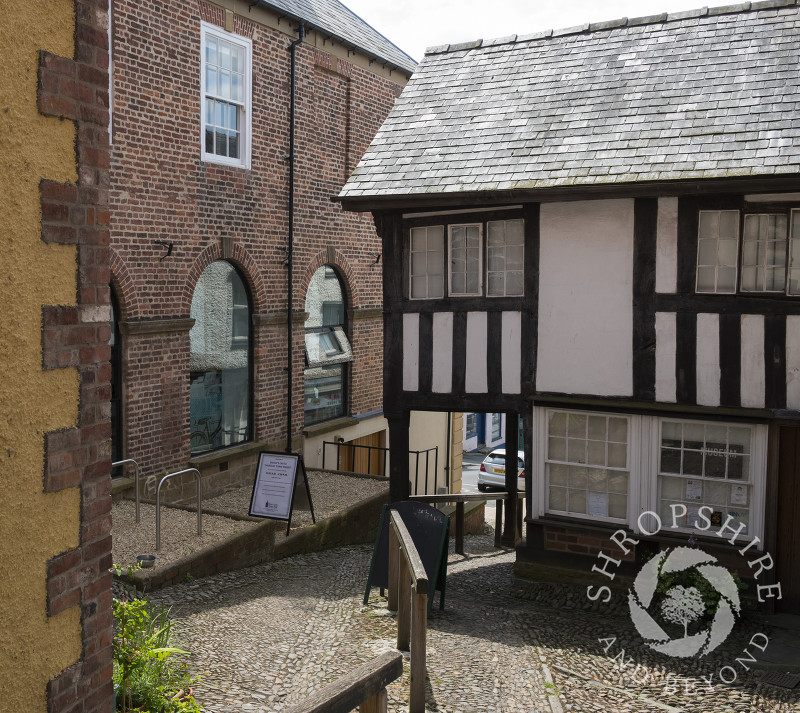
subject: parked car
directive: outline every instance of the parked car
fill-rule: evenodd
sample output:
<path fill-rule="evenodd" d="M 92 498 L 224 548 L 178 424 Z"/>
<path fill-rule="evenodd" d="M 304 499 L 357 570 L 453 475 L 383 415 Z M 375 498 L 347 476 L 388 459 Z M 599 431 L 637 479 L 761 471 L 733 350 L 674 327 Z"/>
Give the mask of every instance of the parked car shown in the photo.
<path fill-rule="evenodd" d="M 477 484 L 478 489 L 483 492 L 490 488 L 496 488 L 505 489 L 505 449 L 493 449 L 481 464 L 478 475 Z M 520 450 L 518 453 L 518 463 L 519 473 L 518 490 L 524 490 L 524 480 L 525 476 L 524 463 L 524 452 Z"/>

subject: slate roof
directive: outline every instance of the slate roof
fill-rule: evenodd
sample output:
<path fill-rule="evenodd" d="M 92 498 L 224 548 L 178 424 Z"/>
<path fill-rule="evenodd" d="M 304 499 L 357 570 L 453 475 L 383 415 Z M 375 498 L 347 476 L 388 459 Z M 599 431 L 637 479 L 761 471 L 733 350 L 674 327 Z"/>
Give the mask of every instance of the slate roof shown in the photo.
<path fill-rule="evenodd" d="M 297 21 L 302 20 L 315 29 L 338 40 L 346 46 L 352 46 L 370 57 L 384 61 L 409 73 L 413 72 L 417 65 L 415 61 L 338 0 L 257 0 L 261 5 L 266 6 Z"/>
<path fill-rule="evenodd" d="M 430 48 L 340 195 L 345 205 L 366 207 L 368 198 L 384 199 L 447 193 L 558 188 L 623 183 L 800 173 L 800 8 L 795 0 L 770 1 L 596 24 L 533 35 Z"/>

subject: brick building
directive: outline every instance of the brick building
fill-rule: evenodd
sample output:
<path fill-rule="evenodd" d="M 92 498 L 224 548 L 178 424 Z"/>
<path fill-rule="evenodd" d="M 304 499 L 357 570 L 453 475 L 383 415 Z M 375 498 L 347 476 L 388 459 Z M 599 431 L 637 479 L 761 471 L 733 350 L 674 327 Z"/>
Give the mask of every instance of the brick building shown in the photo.
<path fill-rule="evenodd" d="M 31 0 L 11 3 L 0 29 L 0 44 L 12 58 L 0 80 L 4 119 L 0 127 L 0 189 L 3 193 L 0 278 L 4 307 L 0 320 L 0 365 L 10 375 L 0 394 L 0 474 L 5 488 L 0 503 L 0 697 L 2 709 L 42 713 L 110 711 L 112 704 L 111 544 L 109 311 L 108 119 L 106 3 L 102 0 Z"/>
<path fill-rule="evenodd" d="M 114 459 L 135 458 L 151 491 L 158 476 L 193 465 L 203 472 L 205 497 L 231 484 L 250 482 L 259 450 L 300 450 L 309 466 L 322 465 L 322 441 L 387 446 L 387 428 L 382 413 L 382 299 L 381 248 L 371 217 L 345 213 L 332 200 L 352 171 L 414 69 L 415 62 L 335 0 L 312 4 L 300 1 L 117 0 L 111 22 L 112 56 L 111 277 L 115 317 L 113 431 Z M 292 294 L 292 328 L 288 329 L 288 294 Z M 375 472 L 383 467 L 376 457 L 369 467 Z M 334 447 L 327 452 L 329 466 L 336 456 Z M 291 331 L 291 358 L 286 345 Z"/>

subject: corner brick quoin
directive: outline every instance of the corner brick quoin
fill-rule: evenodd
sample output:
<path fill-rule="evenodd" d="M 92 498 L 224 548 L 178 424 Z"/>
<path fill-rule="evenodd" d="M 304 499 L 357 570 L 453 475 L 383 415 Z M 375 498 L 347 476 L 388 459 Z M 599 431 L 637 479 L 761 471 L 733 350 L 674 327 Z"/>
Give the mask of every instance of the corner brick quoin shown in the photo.
<path fill-rule="evenodd" d="M 75 0 L 75 59 L 64 58 L 42 50 L 39 54 L 37 101 L 40 114 L 76 123 L 77 184 L 65 184 L 44 179 L 39 184 L 42 241 L 76 246 L 76 306 L 42 307 L 42 369 L 77 369 L 80 379 L 78 424 L 73 428 L 46 434 L 43 488 L 46 493 L 79 487 L 81 493 L 79 546 L 61 553 L 47 563 L 47 614 L 53 616 L 74 607 L 80 607 L 82 650 L 79 659 L 47 684 L 48 713 L 109 713 L 112 705 L 112 658 L 113 618 L 111 604 L 111 582 L 110 379 L 110 215 L 108 205 L 110 156 L 108 138 L 108 79 L 107 0 Z"/>

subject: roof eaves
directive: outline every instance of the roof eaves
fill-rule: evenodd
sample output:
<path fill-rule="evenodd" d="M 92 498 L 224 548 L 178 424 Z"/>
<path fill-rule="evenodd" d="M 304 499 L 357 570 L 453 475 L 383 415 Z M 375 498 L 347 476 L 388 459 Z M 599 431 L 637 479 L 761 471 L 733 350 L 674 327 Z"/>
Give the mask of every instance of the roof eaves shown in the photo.
<path fill-rule="evenodd" d="M 264 5 L 282 16 L 299 23 L 303 23 L 306 27 L 306 32 L 312 29 L 329 38 L 334 39 L 343 46 L 362 54 L 372 61 L 377 61 L 410 75 L 415 71 L 417 64 L 408 54 L 409 63 L 405 66 L 364 47 L 357 45 L 353 41 L 343 37 L 327 28 L 317 24 L 297 13 L 293 13 L 285 8 L 273 4 L 267 0 L 251 0 L 249 7 Z M 403 51 L 384 37 L 386 41 L 394 46 L 401 54 L 406 55 Z"/>

